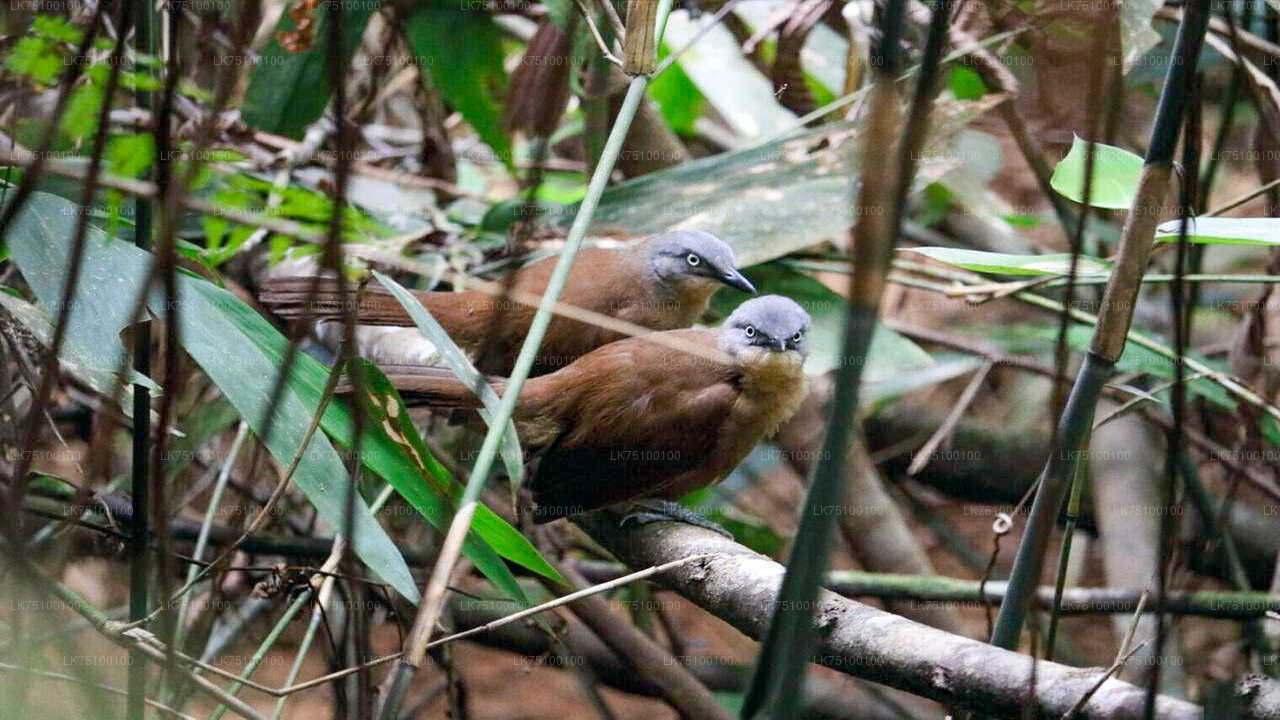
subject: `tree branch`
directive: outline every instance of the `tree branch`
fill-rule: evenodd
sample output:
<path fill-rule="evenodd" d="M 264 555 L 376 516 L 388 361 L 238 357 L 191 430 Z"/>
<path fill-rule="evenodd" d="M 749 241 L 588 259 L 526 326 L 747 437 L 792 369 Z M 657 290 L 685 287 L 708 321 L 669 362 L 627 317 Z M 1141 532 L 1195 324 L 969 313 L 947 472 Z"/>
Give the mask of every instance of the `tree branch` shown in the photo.
<path fill-rule="evenodd" d="M 818 639 L 814 660 L 827 667 L 989 716 L 1021 717 L 1027 700 L 1027 681 L 1032 662 L 1027 656 L 940 631 L 823 591 L 819 596 L 813 617 Z M 643 567 L 694 554 L 707 554 L 708 558 L 664 575 L 660 581 L 754 639 L 760 639 L 767 630 L 784 571 L 781 565 L 709 530 L 669 522 L 619 528 L 616 515 L 597 513 L 579 518 L 577 522 L 599 542 L 629 565 Z M 1043 717 L 1061 717 L 1093 686 L 1103 669 L 1080 669 L 1043 661 L 1036 663 L 1035 705 Z M 1114 679 L 1106 681 L 1079 714 L 1081 718 L 1120 720 L 1142 717 L 1144 690 Z M 1163 695 L 1158 700 L 1156 717 L 1171 720 L 1200 720 L 1204 712 L 1196 705 Z M 1241 718 L 1259 718 L 1263 715 L 1249 714 Z"/>

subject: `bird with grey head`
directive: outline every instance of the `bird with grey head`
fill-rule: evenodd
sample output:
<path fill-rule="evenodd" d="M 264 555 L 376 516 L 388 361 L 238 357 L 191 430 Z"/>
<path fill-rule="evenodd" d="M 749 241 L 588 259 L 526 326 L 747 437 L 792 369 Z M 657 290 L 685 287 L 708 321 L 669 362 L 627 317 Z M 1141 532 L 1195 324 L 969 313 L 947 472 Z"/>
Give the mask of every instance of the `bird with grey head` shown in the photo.
<path fill-rule="evenodd" d="M 738 269 L 731 246 L 710 233 L 698 230 L 675 230 L 628 242 L 609 242 L 580 250 L 559 299 L 562 303 L 659 331 L 688 328 L 703 316 L 715 291 L 725 285 L 754 295 L 755 287 Z M 414 295 L 484 373 L 508 375 L 533 319 L 535 307 L 473 290 L 460 291 L 414 291 Z M 283 319 L 341 320 L 343 307 L 354 307 L 358 325 L 413 327 L 413 320 L 398 301 L 375 282 L 361 289 L 356 297 L 344 302 L 335 281 L 296 276 L 269 281 L 259 299 Z M 592 350 L 626 336 L 600 325 L 556 314 L 548 327 L 530 375 L 536 376 L 557 370 Z M 543 296 L 559 259 L 555 255 L 523 266 L 505 281 L 513 295 Z M 373 355 L 381 366 L 425 364 L 416 360 Z"/>
<path fill-rule="evenodd" d="M 749 351 L 786 353 L 794 351 L 802 361 L 808 354 L 808 335 L 811 324 L 811 317 L 797 302 L 782 296 L 770 295 L 744 301 L 731 315 L 724 324 L 720 340 L 720 348 L 732 356 L 737 356 Z"/>
<path fill-rule="evenodd" d="M 538 468 L 528 483 L 536 509 L 537 523 L 613 505 L 670 501 L 725 478 L 759 441 L 773 434 L 797 409 L 807 393 L 803 364 L 808 351 L 809 315 L 799 304 L 782 296 L 766 296 L 742 302 L 719 327 L 671 330 L 619 340 L 592 351 L 558 371 L 528 380 L 522 387 L 514 418 L 523 448 L 540 450 Z M 475 392 L 447 371 L 415 371 L 388 375 L 407 402 L 441 408 L 479 408 Z M 664 517 L 677 517 L 675 508 L 664 505 Z M 502 381 L 493 380 L 495 391 L 505 392 Z"/>
<path fill-rule="evenodd" d="M 722 284 L 754 295 L 756 290 L 752 283 L 737 269 L 734 253 L 727 243 L 710 233 L 699 230 L 677 230 L 654 236 L 645 244 L 644 249 L 649 258 L 651 270 L 661 282 L 674 286 L 685 285 L 707 287 L 713 290 L 716 284 Z"/>

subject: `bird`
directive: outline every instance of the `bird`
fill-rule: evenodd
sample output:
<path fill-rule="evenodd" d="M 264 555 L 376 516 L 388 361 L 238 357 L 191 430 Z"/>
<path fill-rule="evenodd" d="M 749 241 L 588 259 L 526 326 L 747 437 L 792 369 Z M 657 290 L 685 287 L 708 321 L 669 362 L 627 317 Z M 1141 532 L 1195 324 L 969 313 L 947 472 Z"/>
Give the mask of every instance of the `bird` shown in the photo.
<path fill-rule="evenodd" d="M 560 297 L 560 301 L 658 331 L 688 328 L 704 314 L 715 291 L 725 285 L 754 295 L 755 287 L 738 269 L 730 245 L 710 233 L 698 230 L 675 230 L 613 248 L 584 248 L 579 252 Z M 475 290 L 459 292 L 419 291 L 414 294 L 483 373 L 508 376 L 533 318 L 535 308 Z M 285 277 L 266 280 L 258 299 L 279 317 L 287 319 L 341 320 L 343 307 L 336 280 L 320 278 L 317 292 L 308 303 L 313 277 Z M 537 376 L 562 368 L 592 350 L 626 336 L 621 333 L 557 315 L 550 323 L 530 375 Z M 368 285 L 356 295 L 355 312 L 357 325 L 410 327 L 414 323 L 399 302 L 384 289 Z M 536 295 L 544 294 L 558 258 L 550 257 L 516 270 L 510 289 Z"/>
<path fill-rule="evenodd" d="M 539 458 L 527 485 L 532 492 L 532 518 L 536 524 L 621 504 L 638 506 L 629 516 L 644 521 L 668 518 L 690 520 L 689 512 L 672 502 L 689 492 L 715 483 L 727 476 L 759 441 L 771 435 L 794 414 L 806 396 L 807 386 L 803 365 L 808 353 L 809 314 L 796 302 L 783 296 L 766 295 L 740 303 L 720 327 L 668 330 L 616 341 L 589 352 L 562 369 L 527 381 L 521 389 L 513 418 L 523 447 Z M 440 409 L 480 407 L 472 388 L 441 368 L 383 368 L 408 404 Z M 504 393 L 505 382 L 493 379 L 495 392 Z M 696 354 L 672 346 L 701 349 Z"/>

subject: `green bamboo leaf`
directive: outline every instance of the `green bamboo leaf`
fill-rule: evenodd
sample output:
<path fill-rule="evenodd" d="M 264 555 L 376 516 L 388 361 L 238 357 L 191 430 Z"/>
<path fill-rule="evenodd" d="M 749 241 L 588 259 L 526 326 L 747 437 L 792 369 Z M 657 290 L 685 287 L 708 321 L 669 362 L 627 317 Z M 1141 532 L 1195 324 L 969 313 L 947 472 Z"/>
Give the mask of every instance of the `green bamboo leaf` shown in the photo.
<path fill-rule="evenodd" d="M 1090 189 L 1089 205 L 1109 209 L 1129 209 L 1135 196 L 1143 164 L 1141 157 L 1120 148 L 1100 143 L 1094 143 L 1094 156 L 1093 179 Z M 1051 187 L 1060 194 L 1078 203 L 1084 203 L 1083 193 L 1085 169 L 1089 143 L 1077 136 L 1068 154 L 1056 167 L 1050 181 Z"/>
<path fill-rule="evenodd" d="M 414 464 L 414 472 L 393 472 L 388 480 L 408 502 L 426 516 L 439 515 L 439 520 L 432 523 L 444 529 L 453 507 L 444 508 L 439 498 L 448 498 L 455 507 L 462 488 L 434 458 L 414 426 L 404 403 L 395 387 L 375 365 L 363 359 L 356 359 L 364 372 L 367 395 L 361 398 L 366 410 L 365 421 L 378 427 L 377 435 L 384 436 L 397 446 L 401 455 L 408 457 Z M 529 605 L 523 590 L 492 545 L 486 541 L 484 533 L 509 547 L 508 538 L 487 530 L 481 532 L 478 520 L 473 522 L 473 530 L 464 541 L 464 551 L 476 566 L 497 588 L 522 604 Z M 490 515 L 486 521 L 502 520 Z M 530 546 L 527 551 L 537 554 Z M 375 433 L 366 433 L 366 438 Z"/>
<path fill-rule="evenodd" d="M 1188 224 L 1187 233 L 1188 242 L 1200 244 L 1280 246 L 1280 218 L 1235 218 L 1201 217 L 1191 219 Z M 1176 219 L 1159 224 L 1155 236 L 1155 241 L 1161 243 L 1178 242 L 1181 221 Z"/>
<path fill-rule="evenodd" d="M 903 252 L 914 252 L 955 267 L 986 274 L 1039 276 L 1046 275 L 1069 275 L 1072 256 L 1068 254 L 1026 255 L 980 251 L 945 247 L 915 247 L 898 249 Z M 1112 266 L 1109 261 L 1081 254 L 1077 261 L 1077 276 L 1108 275 Z"/>
<path fill-rule="evenodd" d="M 421 72 L 429 76 L 433 86 L 450 106 L 457 110 L 501 162 L 509 168 L 515 167 L 510 140 L 503 130 L 500 100 L 505 93 L 507 77 L 504 65 L 500 30 L 488 13 L 461 11 L 454 7 L 425 5 L 412 14 L 405 25 L 405 33 Z"/>
<path fill-rule="evenodd" d="M 859 144 L 865 122 L 851 121 L 830 123 L 789 131 L 753 146 L 714 155 L 644 175 L 610 187 L 601 197 L 591 228 L 643 235 L 683 228 L 709 231 L 729 243 L 742 267 L 756 265 L 826 241 L 844 237 L 853 220 L 849 178 L 859 176 L 860 154 L 849 150 Z M 915 187 L 921 189 L 958 166 L 965 154 L 956 148 L 957 135 L 977 117 L 994 108 L 1002 96 L 992 94 L 970 102 L 940 100 L 934 108 Z M 574 206 L 547 215 L 547 220 L 566 228 L 578 212 Z"/>
<path fill-rule="evenodd" d="M 469 387 L 474 389 L 484 407 L 479 412 L 486 425 L 490 424 L 501 402 L 496 393 L 443 328 L 410 292 L 394 280 L 375 270 L 372 274 L 403 306 L 424 338 L 430 341 L 440 352 L 441 357 L 457 377 Z M 524 469 L 522 452 L 514 421 L 508 420 L 499 449 L 512 489 L 513 505 L 519 489 L 524 480 Z"/>
<path fill-rule="evenodd" d="M 329 81 L 326 25 L 330 8 L 341 7 L 344 14 L 343 33 L 340 51 L 348 58 L 353 55 L 372 15 L 380 4 L 374 0 L 366 0 L 361 2 L 323 3 L 313 11 L 317 19 L 312 46 L 301 52 L 291 53 L 282 47 L 277 38 L 278 32 L 295 30 L 288 12 L 283 14 L 270 41 L 259 57 L 251 75 L 242 110 L 242 116 L 246 123 L 259 129 L 299 139 L 307 127 L 320 117 L 328 103 L 333 91 Z"/>
<path fill-rule="evenodd" d="M 377 422 L 367 422 L 361 438 L 362 461 L 368 468 L 391 483 L 433 526 L 444 529 L 463 490 L 445 468 L 423 448 L 416 457 L 387 435 Z M 481 503 L 472 522 L 473 532 L 501 556 L 543 576 L 557 580 L 563 580 L 521 533 Z M 242 302 L 226 309 L 236 316 L 239 327 L 251 341 L 260 345 L 280 365 L 288 342 L 267 321 Z M 312 356 L 301 354 L 295 360 L 291 382 L 302 397 L 318 403 L 328 376 L 328 369 Z M 346 402 L 331 402 L 322 420 L 322 428 L 339 446 L 353 448 L 354 420 L 351 407 Z M 486 572 L 490 565 L 482 554 L 486 551 L 469 536 L 463 548 L 478 568 L 496 585 L 510 593 L 514 593 L 502 571 Z M 372 388 L 380 387 L 378 378 L 390 385 L 376 368 L 366 370 L 366 377 Z M 367 408 L 375 418 L 377 408 Z"/>

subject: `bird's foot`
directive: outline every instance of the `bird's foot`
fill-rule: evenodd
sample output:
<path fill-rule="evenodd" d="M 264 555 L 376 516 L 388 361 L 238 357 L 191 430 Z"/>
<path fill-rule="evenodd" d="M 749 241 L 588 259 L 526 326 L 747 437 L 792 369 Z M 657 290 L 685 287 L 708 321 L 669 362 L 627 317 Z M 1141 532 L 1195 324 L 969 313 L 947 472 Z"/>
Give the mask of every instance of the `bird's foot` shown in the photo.
<path fill-rule="evenodd" d="M 679 504 L 671 501 L 650 499 L 633 502 L 631 511 L 622 518 L 618 525 L 625 527 L 628 522 L 644 525 L 654 522 L 682 522 L 713 531 L 731 540 L 735 538 L 726 528 Z"/>

